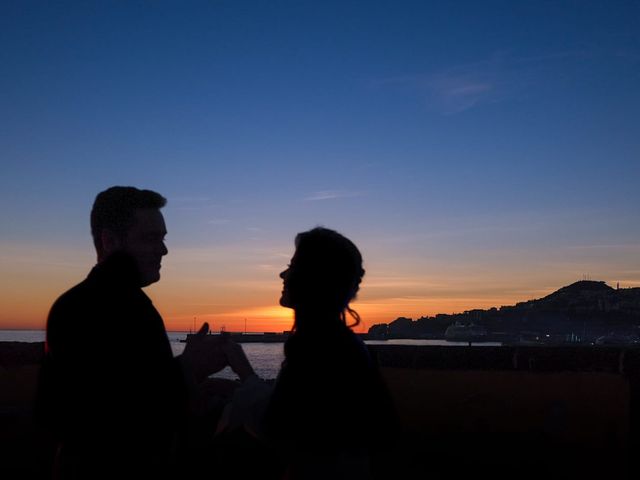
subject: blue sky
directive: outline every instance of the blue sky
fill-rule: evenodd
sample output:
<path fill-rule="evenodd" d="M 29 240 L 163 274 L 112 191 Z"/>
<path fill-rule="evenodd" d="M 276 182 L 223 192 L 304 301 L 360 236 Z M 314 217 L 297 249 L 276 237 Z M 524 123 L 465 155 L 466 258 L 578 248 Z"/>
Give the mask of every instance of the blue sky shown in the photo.
<path fill-rule="evenodd" d="M 373 317 L 424 314 L 527 300 L 586 276 L 628 286 L 640 286 L 640 224 L 638 182 L 640 175 L 640 3 L 632 1 L 448 2 L 217 1 L 37 2 L 14 0 L 0 4 L 0 266 L 4 272 L 6 314 L 0 321 L 36 324 L 56 295 L 81 278 L 93 261 L 87 215 L 96 192 L 118 183 L 156 189 L 168 198 L 169 255 L 162 283 L 151 288 L 171 321 L 201 316 L 237 318 L 244 305 L 262 308 L 276 301 L 280 286 L 276 275 L 291 253 L 294 233 L 321 224 L 340 230 L 362 247 L 368 273 L 360 298 L 361 307 Z M 38 283 L 38 293 L 24 293 Z"/>

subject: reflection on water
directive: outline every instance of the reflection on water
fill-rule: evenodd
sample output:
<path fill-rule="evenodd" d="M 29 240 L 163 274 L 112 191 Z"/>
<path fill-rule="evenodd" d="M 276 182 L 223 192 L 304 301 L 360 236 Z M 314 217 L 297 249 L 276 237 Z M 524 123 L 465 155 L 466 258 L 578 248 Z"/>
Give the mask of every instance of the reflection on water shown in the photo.
<path fill-rule="evenodd" d="M 243 344 L 243 348 L 248 358 L 254 367 L 257 374 L 264 379 L 271 379 L 276 377 L 284 357 L 282 343 L 249 343 Z M 0 330 L 0 342 L 43 342 L 45 339 L 45 330 Z M 168 332 L 171 347 L 174 355 L 180 355 L 184 349 L 185 344 L 180 341 L 186 338 L 187 332 Z M 233 380 L 237 378 L 230 368 L 226 368 L 214 376 Z M 119 335 L 123 342 L 127 341 L 126 331 Z"/>
<path fill-rule="evenodd" d="M 255 370 L 257 375 L 265 379 L 272 379 L 276 377 L 284 358 L 283 343 L 245 343 L 241 346 Z M 186 344 L 181 342 L 186 336 L 186 332 L 169 332 L 169 337 L 174 355 L 180 355 L 183 351 Z M 230 379 L 237 379 L 237 375 L 228 367 L 213 375 L 216 377 Z"/>
<path fill-rule="evenodd" d="M 251 363 L 260 377 L 266 379 L 271 379 L 276 377 L 280 368 L 281 363 L 284 358 L 283 343 L 243 343 L 242 347 Z M 373 345 L 414 345 L 418 346 L 423 345 L 440 346 L 444 345 L 449 346 L 469 346 L 468 342 L 454 342 L 443 340 L 401 339 L 393 339 L 385 341 L 366 341 L 365 343 Z M 179 341 L 185 338 L 186 333 L 180 333 L 170 332 L 169 335 L 174 355 L 180 354 L 184 349 L 185 344 Z M 230 368 L 226 368 L 213 376 L 230 379 L 238 378 Z M 481 342 L 471 344 L 474 346 L 500 346 L 501 342 Z"/>
<path fill-rule="evenodd" d="M 242 346 L 248 358 L 259 376 L 265 379 L 271 379 L 276 377 L 284 358 L 283 343 L 243 343 Z M 0 341 L 41 342 L 45 340 L 45 330 L 0 330 Z M 443 346 L 467 346 L 468 342 L 452 342 L 444 340 L 400 339 L 393 339 L 385 341 L 366 341 L 365 343 L 373 345 L 410 345 L 419 346 L 423 345 Z M 186 345 L 180 341 L 185 339 L 188 332 L 167 332 L 174 356 L 181 354 Z M 238 378 L 230 369 L 226 368 L 214 375 L 218 377 L 232 379 Z M 471 344 L 475 346 L 500 346 L 500 342 L 480 342 Z M 127 341 L 126 331 L 119 336 L 123 342 Z"/>
<path fill-rule="evenodd" d="M 41 342 L 45 341 L 45 330 L 0 330 L 0 341 L 5 342 Z"/>
<path fill-rule="evenodd" d="M 283 343 L 243 343 L 242 346 L 248 358 L 259 376 L 265 379 L 272 379 L 276 377 L 284 358 Z M 469 342 L 456 342 L 444 340 L 428 339 L 392 339 L 390 340 L 369 340 L 364 343 L 372 345 L 398 345 L 421 346 L 468 346 Z M 45 340 L 45 330 L 0 330 L 0 342 L 14 341 L 19 342 L 41 342 Z M 188 332 L 168 332 L 171 347 L 174 355 L 180 355 L 186 345 L 180 341 L 185 339 Z M 226 368 L 214 376 L 229 379 L 236 379 L 237 377 L 230 368 Z M 502 342 L 472 342 L 472 346 L 476 347 L 489 346 L 501 346 Z M 126 331 L 119 335 L 123 342 L 127 341 Z"/>

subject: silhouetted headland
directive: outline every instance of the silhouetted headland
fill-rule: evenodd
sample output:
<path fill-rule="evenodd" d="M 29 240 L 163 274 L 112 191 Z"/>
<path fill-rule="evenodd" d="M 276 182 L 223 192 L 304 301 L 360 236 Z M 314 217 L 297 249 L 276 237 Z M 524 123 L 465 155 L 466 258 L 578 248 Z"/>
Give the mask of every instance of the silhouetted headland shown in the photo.
<path fill-rule="evenodd" d="M 540 299 L 525 301 L 512 306 L 493 307 L 487 310 L 475 309 L 456 314 L 438 314 L 432 317 L 422 317 L 416 320 L 400 317 L 389 323 L 373 325 L 368 331 L 370 339 L 437 339 L 485 341 L 521 344 L 526 343 L 566 343 L 585 344 L 630 343 L 640 342 L 640 288 L 612 288 L 603 281 L 588 281 L 584 280 L 564 287 Z"/>

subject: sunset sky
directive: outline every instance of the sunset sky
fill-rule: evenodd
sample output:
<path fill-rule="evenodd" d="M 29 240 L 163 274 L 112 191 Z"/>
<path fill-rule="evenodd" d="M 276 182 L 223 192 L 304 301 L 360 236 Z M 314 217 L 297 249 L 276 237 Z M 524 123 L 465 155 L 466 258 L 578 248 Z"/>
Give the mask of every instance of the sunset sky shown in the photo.
<path fill-rule="evenodd" d="M 640 286 L 640 2 L 634 1 L 214 1 L 51 1 L 3 0 L 0 7 L 0 328 L 44 328 L 48 308 L 58 295 L 84 278 L 95 261 L 89 229 L 89 212 L 96 193 L 112 185 L 130 185 L 157 190 L 169 199 L 164 212 L 169 232 L 161 282 L 146 289 L 171 330 L 186 330 L 206 320 L 216 329 L 259 331 L 289 329 L 292 314 L 276 305 L 282 288 L 278 275 L 292 255 L 294 234 L 318 225 L 336 229 L 354 241 L 362 251 L 367 272 L 355 308 L 362 314 L 364 329 L 379 322 L 504 305 L 539 297 L 585 277 L 623 287 Z"/>

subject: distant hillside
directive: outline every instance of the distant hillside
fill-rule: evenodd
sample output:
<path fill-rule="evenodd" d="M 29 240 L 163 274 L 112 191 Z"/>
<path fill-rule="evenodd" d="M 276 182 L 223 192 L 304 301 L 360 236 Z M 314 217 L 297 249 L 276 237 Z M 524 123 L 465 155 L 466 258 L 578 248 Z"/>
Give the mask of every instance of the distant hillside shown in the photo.
<path fill-rule="evenodd" d="M 441 338 L 448 326 L 457 321 L 481 325 L 491 332 L 517 334 L 523 331 L 534 331 L 553 334 L 579 332 L 586 336 L 597 336 L 613 330 L 624 330 L 640 326 L 640 288 L 613 289 L 603 281 L 579 281 L 562 288 L 542 298 L 521 302 L 511 306 L 496 307 L 486 310 L 476 309 L 457 314 L 439 314 L 432 317 L 422 317 L 416 320 L 401 317 L 387 324 L 374 325 L 369 330 L 369 335 L 390 338 Z"/>

